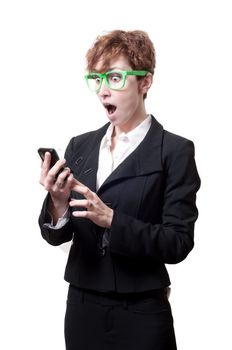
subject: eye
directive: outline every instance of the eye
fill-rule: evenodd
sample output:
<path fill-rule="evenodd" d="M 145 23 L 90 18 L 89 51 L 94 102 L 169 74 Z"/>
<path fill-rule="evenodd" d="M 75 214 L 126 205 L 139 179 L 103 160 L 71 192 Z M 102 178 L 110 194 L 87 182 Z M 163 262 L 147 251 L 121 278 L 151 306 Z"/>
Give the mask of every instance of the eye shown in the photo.
<path fill-rule="evenodd" d="M 96 84 L 100 84 L 100 78 L 98 77 L 93 78 L 95 79 Z"/>
<path fill-rule="evenodd" d="M 94 79 L 96 84 L 100 84 L 101 79 L 100 78 L 100 77 L 96 75 L 92 78 Z"/>
<path fill-rule="evenodd" d="M 108 81 L 112 83 L 117 83 L 121 81 L 122 79 L 122 75 L 121 73 L 113 72 L 111 74 L 110 72 L 107 76 Z"/>
<path fill-rule="evenodd" d="M 89 79 L 95 82 L 95 84 L 100 84 L 101 79 L 98 75 L 92 74 L 88 76 L 88 80 Z"/>

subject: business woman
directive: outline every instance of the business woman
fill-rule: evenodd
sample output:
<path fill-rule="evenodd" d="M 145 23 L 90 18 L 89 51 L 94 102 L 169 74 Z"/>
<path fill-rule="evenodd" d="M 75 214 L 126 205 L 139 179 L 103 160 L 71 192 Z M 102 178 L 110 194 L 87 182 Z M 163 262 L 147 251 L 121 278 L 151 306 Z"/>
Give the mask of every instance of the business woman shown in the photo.
<path fill-rule="evenodd" d="M 43 205 L 39 221 L 43 238 L 53 245 L 58 245 L 73 240 L 65 272 L 65 279 L 69 284 L 65 322 L 65 337 L 67 350 L 161 350 L 173 350 L 177 348 L 174 331 L 172 314 L 167 294 L 170 281 L 165 265 L 178 263 L 184 260 L 194 246 L 194 224 L 198 215 L 196 204 L 196 193 L 201 185 L 194 159 L 194 146 L 191 141 L 164 130 L 161 124 L 151 115 L 147 113 L 144 103 L 153 78 L 155 63 L 155 52 L 153 44 L 146 33 L 141 31 L 132 31 L 128 32 L 117 30 L 98 37 L 87 54 L 87 73 L 85 78 L 90 89 L 95 92 L 105 110 L 109 122 L 98 130 L 89 132 L 72 138 L 66 150 L 65 159 L 59 161 L 50 169 L 50 154 L 46 153 L 41 172 L 40 182 L 48 192 Z M 67 166 L 63 172 L 55 178 L 65 161 Z"/>

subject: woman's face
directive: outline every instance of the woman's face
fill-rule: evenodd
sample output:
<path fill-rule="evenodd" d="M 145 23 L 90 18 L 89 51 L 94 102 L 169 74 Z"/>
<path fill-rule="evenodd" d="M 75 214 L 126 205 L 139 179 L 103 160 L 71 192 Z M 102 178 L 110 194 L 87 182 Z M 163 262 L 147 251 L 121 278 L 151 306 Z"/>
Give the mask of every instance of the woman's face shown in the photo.
<path fill-rule="evenodd" d="M 112 90 L 108 87 L 103 78 L 101 89 L 97 94 L 100 101 L 104 107 L 106 111 L 107 116 L 110 122 L 115 126 L 117 126 L 129 131 L 135 125 L 146 117 L 146 113 L 144 107 L 144 101 L 143 99 L 144 91 L 141 90 L 139 86 L 139 82 L 135 76 L 127 76 L 124 87 L 120 90 Z M 127 60 L 123 55 L 118 58 L 110 61 L 109 67 L 107 71 L 116 70 L 132 70 L 132 69 Z M 106 73 L 101 71 L 102 63 L 100 60 L 95 67 L 97 72 Z"/>

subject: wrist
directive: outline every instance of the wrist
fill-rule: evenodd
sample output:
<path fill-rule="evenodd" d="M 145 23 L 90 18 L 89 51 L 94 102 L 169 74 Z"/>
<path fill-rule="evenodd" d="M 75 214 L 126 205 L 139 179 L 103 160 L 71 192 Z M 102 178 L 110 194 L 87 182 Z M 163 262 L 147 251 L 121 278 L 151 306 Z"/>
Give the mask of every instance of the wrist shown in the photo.
<path fill-rule="evenodd" d="M 55 221 L 56 221 L 64 215 L 67 211 L 69 207 L 69 203 L 68 200 L 64 201 L 57 200 L 57 199 L 50 196 L 51 198 L 50 202 L 49 200 L 48 210 L 50 214 L 51 214 Z"/>

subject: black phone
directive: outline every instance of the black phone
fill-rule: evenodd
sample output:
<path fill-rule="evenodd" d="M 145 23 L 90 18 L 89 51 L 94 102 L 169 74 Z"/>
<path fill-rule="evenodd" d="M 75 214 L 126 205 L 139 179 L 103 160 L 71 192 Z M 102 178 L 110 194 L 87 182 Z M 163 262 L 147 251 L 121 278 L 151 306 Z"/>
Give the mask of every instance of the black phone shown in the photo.
<path fill-rule="evenodd" d="M 50 168 L 54 166 L 55 164 L 59 159 L 59 158 L 58 154 L 54 148 L 40 148 L 39 147 L 38 152 L 42 160 L 43 161 L 44 161 L 45 155 L 46 151 L 47 152 L 51 153 L 51 159 Z"/>
<path fill-rule="evenodd" d="M 47 153 L 48 151 L 51 155 L 51 159 L 50 168 L 52 168 L 59 159 L 59 157 L 57 151 L 53 148 L 39 148 L 38 151 L 39 154 L 41 159 L 42 159 L 43 162 L 44 160 L 46 151 Z M 57 174 L 56 177 L 57 178 L 60 173 L 64 170 L 64 167 L 62 167 Z"/>

